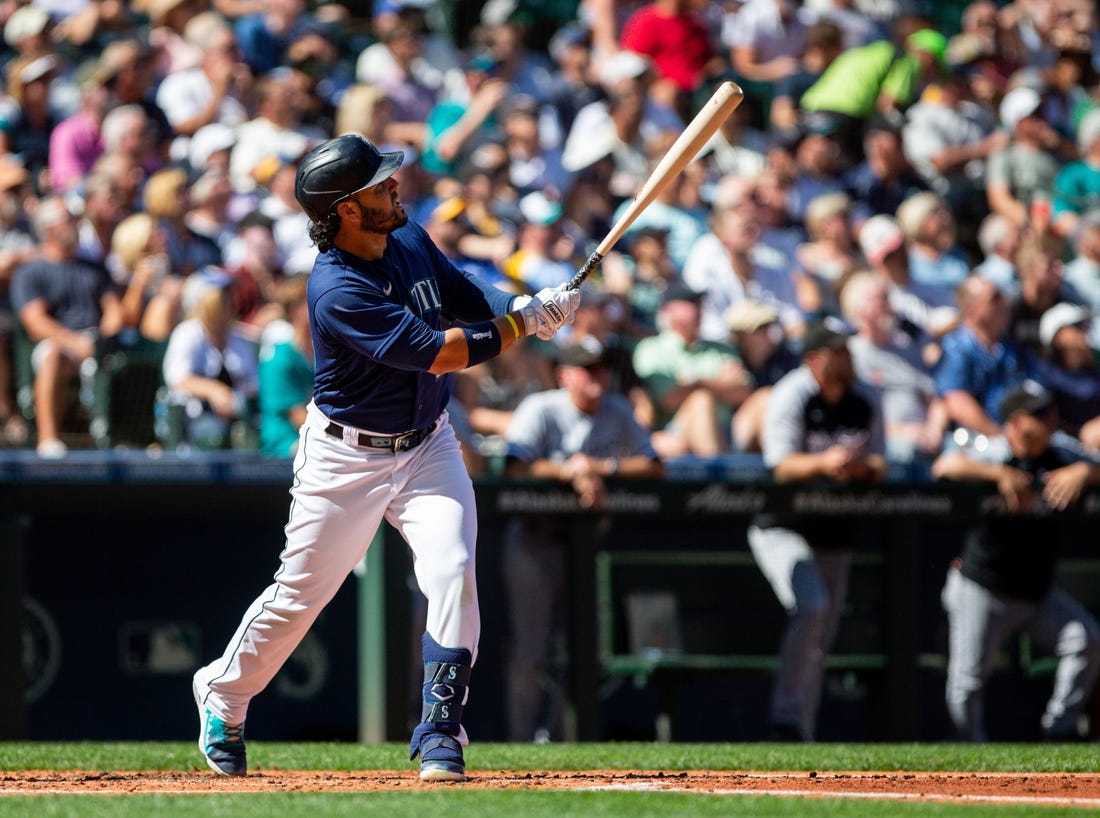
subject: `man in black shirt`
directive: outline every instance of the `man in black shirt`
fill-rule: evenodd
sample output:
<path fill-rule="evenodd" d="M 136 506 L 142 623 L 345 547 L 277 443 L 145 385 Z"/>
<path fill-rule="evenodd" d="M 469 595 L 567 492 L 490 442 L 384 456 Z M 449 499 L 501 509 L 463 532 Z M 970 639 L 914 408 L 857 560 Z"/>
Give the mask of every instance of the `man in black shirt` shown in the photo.
<path fill-rule="evenodd" d="M 1055 740 L 1077 739 L 1077 718 L 1089 701 L 1100 663 L 1100 625 L 1082 605 L 1054 585 L 1056 555 L 1051 536 L 1050 515 L 1075 503 L 1086 486 L 1100 482 L 1100 466 L 1088 459 L 1072 437 L 1053 437 L 1058 424 L 1052 395 L 1030 380 L 1007 394 L 999 408 L 1005 420 L 1003 437 L 993 438 L 984 450 L 954 450 L 941 455 L 933 465 L 934 477 L 995 483 L 1009 513 L 994 515 L 968 533 L 961 559 L 952 562 L 941 597 L 950 624 L 946 698 L 949 714 L 962 739 L 984 742 L 988 738 L 984 722 L 983 693 L 998 647 L 1012 634 L 1023 630 L 1042 648 L 1054 652 L 1058 658 L 1054 689 L 1040 723 L 1045 737 Z"/>

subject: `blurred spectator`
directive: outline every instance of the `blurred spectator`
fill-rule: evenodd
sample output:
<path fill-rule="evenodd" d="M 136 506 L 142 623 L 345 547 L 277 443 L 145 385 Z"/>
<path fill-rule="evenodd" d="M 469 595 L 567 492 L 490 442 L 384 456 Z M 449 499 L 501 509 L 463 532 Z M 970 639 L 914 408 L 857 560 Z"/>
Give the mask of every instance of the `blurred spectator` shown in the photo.
<path fill-rule="evenodd" d="M 423 165 L 429 172 L 452 176 L 465 159 L 494 134 L 497 124 L 494 115 L 509 92 L 508 83 L 499 76 L 499 63 L 489 55 L 481 54 L 470 59 L 464 68 L 469 91 L 469 100 L 449 99 L 442 100 L 434 106 L 427 119 L 423 140 Z"/>
<path fill-rule="evenodd" d="M 27 169 L 10 155 L 0 155 L 0 439 L 7 444 L 18 445 L 25 441 L 27 434 L 26 425 L 18 410 L 15 399 L 12 367 L 13 361 L 13 337 L 16 329 L 10 294 L 13 271 L 38 255 L 39 249 L 28 221 L 28 205 L 37 203 L 29 191 Z"/>
<path fill-rule="evenodd" d="M 1040 117 L 1041 98 L 1038 92 L 1028 86 L 1019 86 L 1006 94 L 1000 105 L 999 114 L 1002 123 L 1012 136 L 1012 141 L 1006 148 L 991 153 L 987 162 L 987 192 L 990 209 L 1004 216 L 1021 229 L 1032 223 L 1031 202 L 1041 203 L 1048 197 L 1064 158 L 1056 151 L 1062 144 L 1062 139 L 1052 127 Z M 1049 216 L 1042 214 L 1034 227 L 1043 230 L 1047 229 Z"/>
<path fill-rule="evenodd" d="M 1089 307 L 1094 317 L 1090 338 L 1093 347 L 1100 350 L 1100 213 L 1090 213 L 1079 221 L 1072 247 L 1072 258 L 1064 269 L 1064 281 L 1072 288 L 1083 304 Z"/>
<path fill-rule="evenodd" d="M 668 253 L 674 264 L 682 268 L 694 244 L 706 231 L 706 214 L 701 208 L 693 206 L 686 196 L 690 191 L 692 172 L 688 169 L 677 175 L 636 218 L 626 235 L 646 227 L 667 230 Z M 665 154 L 669 142 L 663 140 L 647 146 L 646 174 L 654 168 Z M 617 221 L 629 205 L 627 200 L 618 205 L 612 215 L 612 220 Z M 634 184 L 640 185 L 644 177 L 633 177 Z"/>
<path fill-rule="evenodd" d="M 360 55 L 356 76 L 358 81 L 376 86 L 385 92 L 394 122 L 402 124 L 411 131 L 412 123 L 424 123 L 440 99 L 442 90 L 439 84 L 428 85 L 418 68 L 424 62 L 421 58 L 421 40 L 427 29 L 422 14 L 418 10 L 409 9 L 400 11 L 395 22 L 379 34 L 379 42 L 369 47 Z M 419 148 L 424 145 L 424 134 L 420 134 L 409 142 Z M 374 55 L 370 52 L 385 48 L 385 54 Z M 435 82 L 440 83 L 442 75 L 436 77 Z"/>
<path fill-rule="evenodd" d="M 167 252 L 171 261 L 172 270 L 185 277 L 201 267 L 222 264 L 222 253 L 215 242 L 192 231 L 186 223 L 186 216 L 192 203 L 187 183 L 187 172 L 179 168 L 171 168 L 158 172 L 149 178 L 143 192 L 143 210 L 157 220 L 167 239 Z"/>
<path fill-rule="evenodd" d="M 358 83 L 349 87 L 342 96 L 335 112 L 334 131 L 336 135 L 360 133 L 378 145 L 394 142 L 408 144 L 423 143 L 423 127 L 419 124 L 410 128 L 407 123 L 394 123 L 392 108 L 383 89 L 367 83 Z"/>
<path fill-rule="evenodd" d="M 293 329 L 290 339 L 276 343 L 262 353 L 258 366 L 258 398 L 260 417 L 259 452 L 271 457 L 293 457 L 296 451 L 300 427 L 305 420 L 306 408 L 312 398 L 314 377 L 313 348 L 306 293 L 307 276 L 297 276 L 286 281 L 280 290 L 279 301 L 286 319 Z"/>
<path fill-rule="evenodd" d="M 516 282 L 506 276 L 491 260 L 472 258 L 463 253 L 462 240 L 467 234 L 467 227 L 461 219 L 465 209 L 465 201 L 458 195 L 441 200 L 430 212 L 423 225 L 435 244 L 454 265 L 483 279 L 502 289 L 517 289 Z M 509 246 L 511 246 L 511 239 L 507 237 Z"/>
<path fill-rule="evenodd" d="M 119 105 L 136 105 L 141 107 L 151 129 L 150 142 L 159 151 L 165 151 L 172 136 L 172 127 L 161 108 L 155 101 L 156 86 L 160 79 L 155 75 L 154 54 L 145 42 L 135 36 L 111 41 L 104 47 L 99 59 L 97 70 L 101 81 L 110 91 Z M 158 156 L 158 164 L 168 158 L 165 152 Z"/>
<path fill-rule="evenodd" d="M 184 221 L 190 231 L 216 245 L 223 259 L 227 258 L 229 248 L 237 234 L 236 220 L 230 215 L 230 204 L 233 198 L 233 193 L 227 170 L 223 167 L 215 166 L 207 170 L 195 179 L 191 186 L 190 194 L 191 206 L 185 214 Z"/>
<path fill-rule="evenodd" d="M 664 292 L 679 278 L 678 269 L 668 253 L 668 230 L 657 227 L 643 227 L 630 233 L 625 243 L 625 252 L 610 255 L 601 265 L 606 290 L 622 299 L 629 312 L 627 322 L 631 334 L 643 337 L 657 332 L 657 315 Z"/>
<path fill-rule="evenodd" d="M 1021 230 L 1001 214 L 991 213 L 983 220 L 979 228 L 977 236 L 978 245 L 983 255 L 983 260 L 973 268 L 972 274 L 992 281 L 1010 299 L 1015 299 L 1019 292 L 1019 278 L 1015 264 L 1015 256 L 1021 240 Z"/>
<path fill-rule="evenodd" d="M 707 30 L 698 12 L 704 4 L 697 0 L 653 0 L 635 11 L 624 23 L 620 36 L 620 48 L 648 57 L 653 65 L 656 77 L 651 93 L 659 100 L 688 116 L 694 113 L 694 95 L 704 87 L 710 63 L 715 56 Z"/>
<path fill-rule="evenodd" d="M 569 193 L 572 186 L 572 174 L 563 169 L 561 148 L 556 146 L 544 146 L 539 140 L 539 108 L 535 99 L 515 94 L 503 105 L 500 115 L 504 146 L 508 156 L 508 179 L 519 196 L 538 191 L 563 200 Z"/>
<path fill-rule="evenodd" d="M 752 391 L 752 379 L 741 364 L 736 351 L 726 344 L 705 340 L 700 335 L 702 294 L 682 285 L 671 285 L 665 292 L 659 317 L 661 329 L 658 334 L 638 341 L 633 357 L 634 368 L 656 410 L 654 425 L 653 444 L 663 460 L 690 454 L 702 457 L 714 457 L 729 450 L 729 430 L 733 411 Z"/>
<path fill-rule="evenodd" d="M 586 105 L 578 113 L 566 138 L 563 150 L 563 167 L 576 173 L 611 156 L 614 168 L 609 185 L 611 193 L 620 200 L 632 198 L 648 173 L 646 148 L 660 137 L 670 133 L 677 137 L 683 130 L 684 122 L 675 109 L 657 101 L 648 91 L 653 79 L 651 67 L 645 57 L 629 51 L 620 51 L 602 65 L 600 79 L 607 98 Z"/>
<path fill-rule="evenodd" d="M 986 161 L 991 154 L 1006 147 L 1011 139 L 1003 130 L 997 129 L 988 109 L 971 98 L 968 80 L 957 71 L 925 90 L 918 101 L 908 109 L 902 131 L 905 156 L 933 191 L 944 198 L 954 211 L 976 221 L 989 209 L 984 200 L 983 189 L 986 176 Z"/>
<path fill-rule="evenodd" d="M 256 116 L 237 127 L 237 141 L 232 149 L 230 163 L 230 175 L 236 192 L 253 192 L 258 184 L 253 174 L 258 164 L 268 157 L 278 155 L 303 155 L 310 147 L 326 138 L 325 133 L 314 125 L 305 123 L 301 119 L 302 102 L 294 72 L 288 69 L 279 69 L 255 81 L 253 89 L 258 108 Z"/>
<path fill-rule="evenodd" d="M 185 149 L 204 127 L 213 124 L 234 128 L 248 120 L 248 94 L 252 80 L 251 72 L 240 57 L 235 36 L 229 23 L 212 13 L 205 13 L 194 18 L 185 29 L 189 41 L 203 47 L 202 60 L 194 67 L 167 74 L 157 88 L 156 101 L 177 137 L 172 149 L 173 158 L 182 158 Z M 193 164 L 193 170 L 201 172 L 202 167 Z"/>
<path fill-rule="evenodd" d="M 557 481 L 574 489 L 580 508 L 599 511 L 605 507 L 608 480 L 659 478 L 664 471 L 645 430 L 635 422 L 630 404 L 622 395 L 609 391 L 602 350 L 596 345 L 573 345 L 559 350 L 556 376 L 560 388 L 534 394 L 522 400 L 507 431 L 509 475 L 525 475 Z M 508 595 L 511 627 L 507 682 L 508 739 L 515 741 L 532 741 L 540 730 L 542 740 L 564 739 L 560 681 L 554 681 L 552 639 L 567 623 L 562 621 L 568 609 L 568 570 L 573 531 L 567 516 L 548 517 L 519 516 L 508 522 L 504 535 L 502 572 Z"/>
<path fill-rule="evenodd" d="M 758 514 L 748 530 L 748 540 L 754 559 L 790 618 L 779 647 L 780 663 L 773 686 L 769 710 L 770 740 L 809 741 L 814 739 L 826 656 L 832 645 L 846 599 L 851 549 L 859 542 L 862 528 L 857 518 L 816 519 L 809 523 L 793 514 Z M 763 428 L 763 458 L 777 482 L 798 484 L 821 480 L 836 484 L 878 482 L 885 474 L 882 410 L 877 397 L 856 380 L 844 335 L 818 323 L 808 326 L 804 340 L 803 365 L 782 378 L 772 389 Z"/>
<path fill-rule="evenodd" d="M 25 58 L 33 59 L 53 51 L 52 21 L 49 12 L 32 2 L 19 5 L 10 11 L 3 26 L 3 36 L 5 44 L 13 51 L 16 59 Z"/>
<path fill-rule="evenodd" d="M 802 58 L 807 49 L 808 35 L 807 24 L 800 16 L 800 5 L 792 0 L 750 0 L 724 16 L 721 32 L 722 43 L 730 49 L 730 64 L 738 77 L 751 82 L 779 83 L 799 72 Z"/>
<path fill-rule="evenodd" d="M 135 213 L 124 218 L 112 234 L 109 263 L 112 275 L 121 292 L 121 303 L 125 326 L 137 328 L 142 336 L 153 341 L 166 341 L 179 319 L 182 288 L 182 278 L 173 272 L 166 250 L 166 235 L 151 216 L 145 213 Z"/>
<path fill-rule="evenodd" d="M 204 0 L 143 0 L 146 14 L 150 17 L 149 43 L 157 52 L 157 75 L 163 77 L 194 68 L 202 61 L 203 46 L 188 39 L 185 34 L 188 23 L 203 11 L 205 6 Z"/>
<path fill-rule="evenodd" d="M 1100 482 L 1100 468 L 1082 453 L 1053 438 L 1056 411 L 1051 395 L 1036 386 L 1016 388 L 1005 396 L 999 412 L 1005 419 L 1005 439 L 946 453 L 933 464 L 934 477 L 995 484 L 1009 514 L 990 514 L 968 533 L 961 558 L 951 563 L 941 597 L 949 624 L 946 700 L 951 719 L 962 740 L 988 741 L 983 695 L 1002 643 L 1016 632 L 1026 633 L 1040 650 L 1053 653 L 1058 661 L 1052 694 L 1040 721 L 1044 738 L 1053 741 L 1080 740 L 1078 719 L 1089 704 L 1100 664 L 1100 625 L 1086 609 L 1054 584 L 1057 552 L 1050 535 L 1053 518 L 1076 503 L 1085 487 Z"/>
<path fill-rule="evenodd" d="M 910 256 L 905 244 L 905 237 L 896 220 L 886 214 L 873 217 L 863 224 L 858 236 L 862 252 L 872 270 L 881 274 L 890 282 L 890 304 L 910 333 L 917 337 L 938 338 L 956 327 L 959 317 L 953 294 L 941 287 L 931 287 L 913 281 L 910 274 Z"/>
<path fill-rule="evenodd" d="M 528 194 L 518 203 L 522 219 L 520 223 L 517 251 L 504 263 L 503 270 L 526 291 L 533 293 L 547 287 L 556 287 L 570 279 L 575 271 L 572 262 L 573 242 L 561 233 L 559 224 L 563 213 L 561 204 L 537 191 Z"/>
<path fill-rule="evenodd" d="M 525 38 L 526 28 L 515 12 L 504 19 L 494 19 L 489 4 L 482 7 L 481 22 L 471 34 L 471 44 L 473 48 L 482 50 L 487 57 L 496 64 L 497 75 L 509 83 L 509 94 L 523 94 L 533 97 L 541 104 L 549 100 L 552 83 L 552 65 L 548 57 L 528 46 Z M 542 122 L 547 129 L 543 134 L 544 144 L 557 145 L 562 137 L 559 122 L 548 118 Z"/>
<path fill-rule="evenodd" d="M 801 363 L 786 338 L 775 307 L 756 301 L 746 300 L 729 307 L 724 316 L 731 333 L 731 343 L 738 352 L 743 365 L 752 377 L 755 387 L 734 414 L 731 430 L 733 450 L 741 452 L 758 452 L 761 448 L 761 438 L 766 409 L 772 386 Z"/>
<path fill-rule="evenodd" d="M 915 459 L 939 455 L 948 419 L 942 403 L 936 394 L 934 381 L 923 361 L 920 346 L 908 335 L 898 330 L 897 321 L 889 300 L 889 282 L 877 274 L 863 270 L 853 275 L 845 285 L 841 295 L 844 317 L 857 332 L 848 342 L 857 379 L 879 392 L 882 407 L 887 456 L 890 461 L 909 463 Z"/>
<path fill-rule="evenodd" d="M 1036 363 L 1036 377 L 1052 394 L 1057 409 L 1058 427 L 1067 433 L 1078 438 L 1087 449 L 1094 452 L 1100 449 L 1100 368 L 1088 337 L 1091 316 L 1089 310 L 1077 304 L 1062 302 L 1045 311 L 1040 321 L 1039 334 L 1042 352 Z"/>
<path fill-rule="evenodd" d="M 683 271 L 683 281 L 700 294 L 702 315 L 699 336 L 705 340 L 723 342 L 729 336 L 723 313 L 732 305 L 748 299 L 770 304 L 777 310 L 786 332 L 795 338 L 800 334 L 803 321 L 795 284 L 789 268 L 775 263 L 773 250 L 760 245 L 761 232 L 756 215 L 756 209 L 751 201 L 715 212 L 712 218 L 712 230 L 699 238 L 693 245 Z"/>
<path fill-rule="evenodd" d="M 288 49 L 295 40 L 316 24 L 313 13 L 307 10 L 304 0 L 267 0 L 262 11 L 240 17 L 233 23 L 241 57 L 255 75 L 262 75 L 289 64 Z"/>
<path fill-rule="evenodd" d="M 1075 235 L 1081 218 L 1090 212 L 1100 210 L 1100 108 L 1085 115 L 1078 126 L 1077 139 L 1081 159 L 1067 164 L 1060 170 L 1053 184 L 1052 218 L 1055 233 L 1060 236 L 1071 237 Z"/>
<path fill-rule="evenodd" d="M 859 47 L 886 38 L 887 33 L 879 21 L 864 11 L 860 4 L 851 0 L 819 0 L 819 2 L 806 3 L 807 18 L 813 21 L 811 28 L 825 22 L 835 25 L 841 30 L 843 36 L 842 43 L 844 49 Z"/>
<path fill-rule="evenodd" d="M 947 202 L 937 194 L 927 191 L 911 195 L 897 208 L 896 219 L 907 241 L 910 274 L 914 282 L 949 293 L 970 274 L 970 266 L 964 251 L 957 242 L 957 222 Z"/>
<path fill-rule="evenodd" d="M 104 151 L 101 135 L 101 128 L 104 117 L 117 103 L 109 88 L 104 85 L 93 66 L 86 65 L 81 68 L 79 83 L 81 102 L 80 111 L 60 122 L 51 132 L 49 146 L 49 185 L 54 192 L 63 193 L 78 187 Z"/>
<path fill-rule="evenodd" d="M 962 12 L 960 32 L 950 38 L 947 55 L 954 65 L 980 59 L 989 61 L 996 76 L 1002 83 L 1023 64 L 1024 47 L 1007 21 L 1011 8 L 1006 8 L 1006 20 L 1002 21 L 998 5 L 991 0 L 976 0 L 967 5 Z"/>
<path fill-rule="evenodd" d="M 35 57 L 24 57 L 13 60 L 5 66 L 9 104 L 5 104 L 0 122 L 0 144 L 5 152 L 16 155 L 30 172 L 30 177 L 37 191 L 46 191 L 50 189 L 45 172 L 49 164 L 51 134 L 58 122 L 51 98 L 50 86 L 61 70 L 60 60 L 52 53 Z"/>
<path fill-rule="evenodd" d="M 853 223 L 860 223 L 877 214 L 893 215 L 905 199 L 928 188 L 928 184 L 913 168 L 903 149 L 903 138 L 897 125 L 885 117 L 873 116 L 865 123 L 863 143 L 864 158 L 844 174 L 844 187 L 853 200 Z"/>
<path fill-rule="evenodd" d="M 806 241 L 807 237 L 803 226 L 793 220 L 789 203 L 794 171 L 793 164 L 789 171 L 778 166 L 777 152 L 773 150 L 768 156 L 768 164 L 760 175 L 755 178 L 750 188 L 750 201 L 756 208 L 756 217 L 760 223 L 761 262 L 772 267 L 789 267 L 794 257 L 798 245 Z M 718 201 L 715 209 L 720 209 Z"/>
<path fill-rule="evenodd" d="M 129 214 L 123 193 L 113 179 L 105 174 L 92 173 L 85 182 L 82 203 L 82 212 L 78 226 L 79 241 L 78 256 L 84 260 L 99 265 L 104 265 L 109 252 L 114 231 L 123 218 Z"/>
<path fill-rule="evenodd" d="M 251 423 L 251 412 L 257 389 L 257 346 L 235 328 L 229 275 L 217 267 L 204 267 L 189 276 L 183 287 L 183 309 L 186 317 L 171 333 L 163 364 L 164 381 L 170 392 L 168 399 L 170 410 L 178 415 L 182 442 L 200 449 L 230 448 L 234 443 L 235 429 Z"/>
<path fill-rule="evenodd" d="M 1040 319 L 1049 308 L 1062 301 L 1077 302 L 1080 298 L 1064 281 L 1061 257 L 1061 243 L 1044 236 L 1031 236 L 1022 242 L 1015 255 L 1015 263 L 1020 282 L 1020 292 L 1011 305 L 1009 333 L 1021 349 L 1035 353 L 1041 350 L 1039 327 Z"/>
<path fill-rule="evenodd" d="M 230 245 L 226 267 L 232 280 L 231 290 L 234 314 L 238 322 L 237 329 L 252 340 L 259 340 L 272 322 L 280 317 L 284 311 L 280 304 L 280 291 L 284 278 L 279 251 L 274 238 L 272 221 L 258 210 L 242 218 L 237 227 L 238 236 Z"/>
<path fill-rule="evenodd" d="M 1008 333 L 1010 315 L 1007 300 L 995 284 L 985 279 L 970 277 L 959 286 L 958 295 L 962 324 L 943 339 L 943 354 L 935 373 L 937 392 L 943 399 L 950 422 L 974 435 L 993 437 L 1002 434 L 999 406 L 1006 394 L 1030 376 L 1030 367 L 1021 351 Z"/>
<path fill-rule="evenodd" d="M 549 53 L 556 66 L 551 79 L 548 102 L 557 112 L 563 133 L 567 135 L 580 109 L 600 98 L 601 92 L 593 77 L 590 32 L 574 23 L 564 26 L 556 32 L 549 42 Z"/>
<path fill-rule="evenodd" d="M 716 133 L 701 150 L 697 158 L 710 163 L 715 173 L 721 177 L 732 176 L 748 179 L 755 178 L 764 168 L 770 142 L 769 135 L 753 126 L 754 114 L 752 100 L 746 99 L 725 118 Z"/>
<path fill-rule="evenodd" d="M 809 203 L 805 220 L 810 240 L 798 247 L 796 257 L 801 274 L 797 280 L 799 305 L 805 313 L 840 315 L 838 295 L 844 281 L 861 265 L 862 257 L 855 243 L 850 222 L 851 201 L 846 194 L 837 192 L 820 195 Z"/>
<path fill-rule="evenodd" d="M 842 33 L 840 27 L 832 20 L 818 20 L 806 29 L 806 41 L 804 49 L 799 57 L 798 70 L 783 76 L 776 81 L 769 111 L 770 126 L 777 132 L 797 127 L 799 119 L 799 102 L 804 93 L 819 79 L 826 69 L 843 50 Z M 789 6 L 789 0 L 781 1 Z"/>
<path fill-rule="evenodd" d="M 434 18 L 427 11 L 428 2 L 403 2 L 395 3 L 375 3 L 372 17 L 372 31 L 377 41 L 365 47 L 356 59 L 355 78 L 359 83 L 372 84 L 392 70 L 394 58 L 385 42 L 393 30 L 401 28 L 411 29 L 416 35 L 418 53 L 409 69 L 419 82 L 442 98 L 464 98 L 466 90 L 462 58 L 452 38 L 447 32 L 434 30 L 431 24 Z"/>
<path fill-rule="evenodd" d="M 922 28 L 905 36 L 901 50 L 887 39 L 845 51 L 832 62 L 818 81 L 803 94 L 799 106 L 806 111 L 826 111 L 842 115 L 848 119 L 849 136 L 856 140 L 853 144 L 858 146 L 863 121 L 876 112 L 887 115 L 902 111 L 917 99 L 924 86 L 946 68 L 945 55 L 946 39 L 941 33 L 930 28 Z"/>
<path fill-rule="evenodd" d="M 68 401 L 70 383 L 78 376 L 83 362 L 94 358 L 96 338 L 114 336 L 122 329 L 123 317 L 119 299 L 104 268 L 82 261 L 77 257 L 78 239 L 76 220 L 60 197 L 48 197 L 40 203 L 34 214 L 34 229 L 41 245 L 41 256 L 17 268 L 14 273 L 11 293 L 12 303 L 23 329 L 34 346 L 32 361 L 34 372 L 34 415 L 38 438 L 37 451 L 40 456 L 50 458 L 63 457 L 67 448 L 61 437 Z"/>
<path fill-rule="evenodd" d="M 814 199 L 825 194 L 843 192 L 845 187 L 841 179 L 844 165 L 839 134 L 843 123 L 828 113 L 811 113 L 803 118 L 791 149 L 794 156 L 794 172 L 787 198 L 787 205 L 791 221 L 804 226 L 808 204 Z"/>
<path fill-rule="evenodd" d="M 162 166 L 162 155 L 161 146 L 156 142 L 157 132 L 155 126 L 149 119 L 142 106 L 135 104 L 114 106 L 104 117 L 101 127 L 101 139 L 103 147 L 103 155 L 120 154 L 130 160 L 130 164 L 141 167 L 146 175 L 152 174 Z"/>

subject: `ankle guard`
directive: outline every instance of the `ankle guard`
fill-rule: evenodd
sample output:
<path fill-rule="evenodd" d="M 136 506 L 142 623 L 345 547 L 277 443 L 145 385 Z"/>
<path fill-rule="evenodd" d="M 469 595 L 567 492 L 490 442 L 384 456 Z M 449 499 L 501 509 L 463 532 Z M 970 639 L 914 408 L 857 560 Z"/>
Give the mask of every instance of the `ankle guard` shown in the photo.
<path fill-rule="evenodd" d="M 440 733 L 457 737 L 461 728 L 461 718 L 467 694 L 471 670 L 472 655 L 469 650 L 462 648 L 443 648 L 426 632 L 422 639 L 422 651 L 424 662 L 424 675 L 422 721 L 414 731 L 410 745 L 410 760 L 415 758 L 419 752 L 421 739 L 428 733 Z"/>

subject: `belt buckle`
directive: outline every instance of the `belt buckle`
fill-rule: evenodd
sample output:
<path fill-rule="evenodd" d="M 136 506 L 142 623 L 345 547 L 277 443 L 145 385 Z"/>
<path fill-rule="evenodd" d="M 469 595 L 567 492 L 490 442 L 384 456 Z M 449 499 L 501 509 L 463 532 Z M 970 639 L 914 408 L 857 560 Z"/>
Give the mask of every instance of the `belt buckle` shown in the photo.
<path fill-rule="evenodd" d="M 411 431 L 400 435 L 394 436 L 392 446 L 392 451 L 396 453 L 408 450 L 415 447 L 419 442 L 420 431 Z"/>

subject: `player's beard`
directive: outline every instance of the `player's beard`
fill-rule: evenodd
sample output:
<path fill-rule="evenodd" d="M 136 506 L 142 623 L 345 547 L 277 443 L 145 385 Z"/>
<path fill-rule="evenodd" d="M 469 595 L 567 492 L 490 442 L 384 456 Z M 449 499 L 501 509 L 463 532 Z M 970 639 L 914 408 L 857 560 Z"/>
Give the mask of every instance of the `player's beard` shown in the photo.
<path fill-rule="evenodd" d="M 402 205 L 396 204 L 387 209 L 365 208 L 360 203 L 360 230 L 367 233 L 388 234 L 405 225 L 408 220 L 408 216 Z"/>

